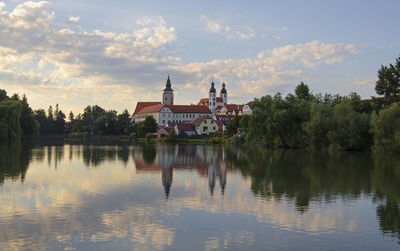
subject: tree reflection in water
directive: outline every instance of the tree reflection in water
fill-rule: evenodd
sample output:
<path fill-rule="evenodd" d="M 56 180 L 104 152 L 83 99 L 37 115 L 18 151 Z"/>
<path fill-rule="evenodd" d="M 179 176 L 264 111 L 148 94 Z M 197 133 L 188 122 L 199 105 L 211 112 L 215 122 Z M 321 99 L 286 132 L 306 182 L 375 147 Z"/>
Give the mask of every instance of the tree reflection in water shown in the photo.
<path fill-rule="evenodd" d="M 155 171 L 159 172 L 166 199 L 173 197 L 173 181 L 174 171 L 183 169 L 195 171 L 201 176 L 208 178 L 209 194 L 213 196 L 219 183 L 220 190 L 223 195 L 227 186 L 227 175 L 234 170 L 239 171 L 242 175 L 251 179 L 251 192 L 257 196 L 278 201 L 284 199 L 292 201 L 300 213 L 306 214 L 312 202 L 329 203 L 339 199 L 352 200 L 357 199 L 364 195 L 370 196 L 377 205 L 376 212 L 381 231 L 386 234 L 390 234 L 400 239 L 400 157 L 395 155 L 354 152 L 340 152 L 332 153 L 325 151 L 268 150 L 257 148 L 216 147 L 203 145 L 157 145 L 146 144 L 134 146 L 122 145 L 106 146 L 84 145 L 49 146 L 30 146 L 22 144 L 9 145 L 0 145 L 0 186 L 7 180 L 24 182 L 30 161 L 47 162 L 52 167 L 57 168 L 57 162 L 65 158 L 70 159 L 81 159 L 87 167 L 96 167 L 104 161 L 117 161 L 126 166 L 130 158 L 134 161 L 137 172 L 148 172 Z"/>
<path fill-rule="evenodd" d="M 0 145 L 0 185 L 2 185 L 7 178 L 14 181 L 17 180 L 24 182 L 25 177 L 31 157 L 31 152 L 30 154 L 29 148 L 24 145 L 19 143 L 20 144 L 6 145 Z"/>

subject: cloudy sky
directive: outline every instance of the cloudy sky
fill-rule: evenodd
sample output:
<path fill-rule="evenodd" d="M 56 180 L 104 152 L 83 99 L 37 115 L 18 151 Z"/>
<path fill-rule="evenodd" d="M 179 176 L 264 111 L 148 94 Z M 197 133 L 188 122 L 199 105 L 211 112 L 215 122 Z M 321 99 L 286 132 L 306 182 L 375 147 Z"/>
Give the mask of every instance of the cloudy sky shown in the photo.
<path fill-rule="evenodd" d="M 200 98 L 207 95 L 211 79 L 215 80 L 218 92 L 224 79 L 227 86 L 230 103 L 243 103 L 266 94 L 290 93 L 299 82 L 304 81 L 314 93 L 346 94 L 355 91 L 365 98 L 375 95 L 374 88 L 377 70 L 382 64 L 387 65 L 400 55 L 400 34 L 398 24 L 399 1 L 272 1 L 180 1 L 82 0 L 28 2 L 15 0 L 0 2 L 0 88 L 12 93 L 26 94 L 29 102 L 34 109 L 47 107 L 58 103 L 64 112 L 81 112 L 86 105 L 97 104 L 107 109 L 113 109 L 121 112 L 125 107 L 132 113 L 137 101 L 159 101 L 168 74 L 170 74 L 175 95 L 175 102 L 179 104 L 197 103 Z"/>

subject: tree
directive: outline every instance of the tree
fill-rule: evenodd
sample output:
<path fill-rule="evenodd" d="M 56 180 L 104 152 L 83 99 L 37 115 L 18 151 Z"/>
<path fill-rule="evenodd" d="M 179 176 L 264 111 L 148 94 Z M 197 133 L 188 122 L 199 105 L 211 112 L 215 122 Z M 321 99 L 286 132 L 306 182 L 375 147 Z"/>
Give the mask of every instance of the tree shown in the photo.
<path fill-rule="evenodd" d="M 305 84 L 302 81 L 300 84 L 296 86 L 295 91 L 295 93 L 298 99 L 305 99 L 305 100 L 309 99 L 311 95 L 310 94 L 309 87 Z"/>
<path fill-rule="evenodd" d="M 394 103 L 388 108 L 380 110 L 379 114 L 373 113 L 371 121 L 371 131 L 374 136 L 374 148 L 378 150 L 383 150 L 393 152 L 400 152 L 400 108 L 398 104 Z"/>
<path fill-rule="evenodd" d="M 228 123 L 226 128 L 227 130 L 227 135 L 231 136 L 237 133 L 237 130 L 240 126 L 240 122 L 241 120 L 239 116 L 235 116 L 233 120 Z"/>
<path fill-rule="evenodd" d="M 46 113 L 44 109 L 39 109 L 34 111 L 34 116 L 35 120 L 39 123 L 40 129 L 40 134 L 50 134 L 52 131 L 52 127 L 51 129 L 52 123 L 47 118 Z"/>
<path fill-rule="evenodd" d="M 153 133 L 157 131 L 157 124 L 155 119 L 151 116 L 147 116 L 144 121 L 142 125 L 144 129 L 145 133 Z"/>
<path fill-rule="evenodd" d="M 371 141 L 371 136 L 369 132 L 370 126 L 369 128 L 370 115 L 365 113 L 358 113 L 354 108 L 349 100 L 348 100 L 336 105 L 333 110 L 333 129 L 327 134 L 331 144 L 337 146 L 343 150 L 360 150 L 369 149 Z"/>
<path fill-rule="evenodd" d="M 20 121 L 22 131 L 24 135 L 30 135 L 39 133 L 40 126 L 38 122 L 39 121 L 35 121 L 34 114 L 27 101 L 25 94 L 24 94 L 21 101 L 22 107 L 22 109 Z"/>
<path fill-rule="evenodd" d="M 243 128 L 247 129 L 249 127 L 250 119 L 251 118 L 250 115 L 245 114 L 244 116 L 243 114 L 240 120 L 240 126 Z"/>
<path fill-rule="evenodd" d="M 65 114 L 59 109 L 59 105 L 57 104 L 56 103 L 56 108 L 54 112 L 54 132 L 57 134 L 63 134 L 65 130 Z"/>
<path fill-rule="evenodd" d="M 125 109 L 121 115 L 120 113 L 117 117 L 118 129 L 118 134 L 127 134 L 129 125 L 130 125 L 130 119 L 131 117 L 127 109 Z"/>
<path fill-rule="evenodd" d="M 10 142 L 19 140 L 21 136 L 22 132 L 21 128 L 20 121 L 22 110 L 22 105 L 20 101 L 12 100 L 7 98 L 0 102 L 0 142 Z"/>
<path fill-rule="evenodd" d="M 329 131 L 333 129 L 333 109 L 330 105 L 322 103 L 318 103 L 314 102 L 311 106 L 310 113 L 310 119 L 303 124 L 303 128 L 306 134 L 307 145 L 313 147 L 319 148 L 324 147 L 328 147 L 330 143 L 328 137 Z"/>
<path fill-rule="evenodd" d="M 7 92 L 5 90 L 1 89 L 0 90 L 0 102 L 6 99 L 8 99 Z"/>
<path fill-rule="evenodd" d="M 397 57 L 395 65 L 391 64 L 388 66 L 382 66 L 378 71 L 378 79 L 376 83 L 375 89 L 378 95 L 383 95 L 385 98 L 385 104 L 390 105 L 391 103 L 400 101 L 400 57 Z"/>
<path fill-rule="evenodd" d="M 68 118 L 70 122 L 73 122 L 74 120 L 74 114 L 71 110 L 68 117 Z"/>

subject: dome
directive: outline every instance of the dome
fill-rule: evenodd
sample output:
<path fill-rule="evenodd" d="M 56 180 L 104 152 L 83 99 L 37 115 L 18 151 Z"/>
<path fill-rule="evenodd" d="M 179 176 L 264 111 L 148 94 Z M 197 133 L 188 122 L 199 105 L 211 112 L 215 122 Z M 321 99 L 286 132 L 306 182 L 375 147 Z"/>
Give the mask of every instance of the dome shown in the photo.
<path fill-rule="evenodd" d="M 227 92 L 225 88 L 225 83 L 222 84 L 221 94 L 226 94 Z"/>
<path fill-rule="evenodd" d="M 214 82 L 211 83 L 210 93 L 216 93 L 216 90 L 214 86 Z"/>

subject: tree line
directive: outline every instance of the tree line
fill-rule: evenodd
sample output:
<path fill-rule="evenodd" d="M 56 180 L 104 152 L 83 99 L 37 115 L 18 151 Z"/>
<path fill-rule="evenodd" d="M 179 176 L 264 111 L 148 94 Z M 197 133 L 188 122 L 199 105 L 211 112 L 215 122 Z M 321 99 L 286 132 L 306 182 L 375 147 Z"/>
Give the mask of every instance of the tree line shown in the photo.
<path fill-rule="evenodd" d="M 318 148 L 326 148 L 330 147 L 342 150 L 355 150 L 380 149 L 393 152 L 400 152 L 400 56 L 396 61 L 395 65 L 383 66 L 378 71 L 378 79 L 375 89 L 377 93 L 384 97 L 373 97 L 368 100 L 362 100 L 356 92 L 346 96 L 324 94 L 312 94 L 307 85 L 302 82 L 296 87 L 294 92 L 284 97 L 279 93 L 273 96 L 269 95 L 254 99 L 251 115 L 237 116 L 227 127 L 227 135 L 234 135 L 239 127 L 243 133 L 239 136 L 235 135 L 232 141 L 240 143 L 246 142 L 252 144 L 258 144 L 270 147 L 303 148 L 307 147 Z"/>
<path fill-rule="evenodd" d="M 47 111 L 43 109 L 32 110 L 24 94 L 21 99 L 18 94 L 13 94 L 10 98 L 5 90 L 0 89 L 0 142 L 12 142 L 17 141 L 25 136 L 34 135 L 60 135 L 64 134 L 83 135 L 133 135 L 144 138 L 146 134 L 155 132 L 157 129 L 156 121 L 151 117 L 147 118 L 142 124 L 138 125 L 131 123 L 131 115 L 126 108 L 120 115 L 114 110 L 106 110 L 97 105 L 87 106 L 83 112 L 75 116 L 72 110 L 68 115 L 68 122 L 64 112 L 60 109 L 57 103 L 54 108 L 50 105 Z"/>

